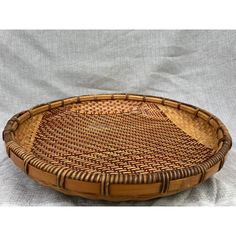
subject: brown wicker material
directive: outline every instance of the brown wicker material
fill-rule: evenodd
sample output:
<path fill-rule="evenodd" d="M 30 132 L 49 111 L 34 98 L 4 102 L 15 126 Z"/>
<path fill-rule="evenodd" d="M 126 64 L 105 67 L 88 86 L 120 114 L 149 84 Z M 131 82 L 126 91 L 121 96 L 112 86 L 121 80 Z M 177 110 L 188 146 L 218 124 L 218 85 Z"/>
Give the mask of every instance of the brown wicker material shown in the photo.
<path fill-rule="evenodd" d="M 231 146 L 231 138 L 226 128 L 218 118 L 206 111 L 190 105 L 159 97 L 128 94 L 101 94 L 101 95 L 73 97 L 40 105 L 16 115 L 9 120 L 3 132 L 3 136 L 9 156 L 17 166 L 34 179 L 43 184 L 69 195 L 77 195 L 92 199 L 101 199 L 114 201 L 131 200 L 143 200 L 172 194 L 194 186 L 202 182 L 222 168 L 227 153 Z"/>

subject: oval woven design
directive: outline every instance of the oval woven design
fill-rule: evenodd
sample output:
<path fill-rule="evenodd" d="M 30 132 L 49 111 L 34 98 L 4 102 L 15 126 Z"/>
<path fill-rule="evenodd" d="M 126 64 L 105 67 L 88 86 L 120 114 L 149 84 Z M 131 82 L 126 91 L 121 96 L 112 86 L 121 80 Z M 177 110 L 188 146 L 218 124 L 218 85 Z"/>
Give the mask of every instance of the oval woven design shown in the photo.
<path fill-rule="evenodd" d="M 231 138 L 226 128 L 219 119 L 205 110 L 169 99 L 151 96 L 146 96 L 130 94 L 101 94 L 92 96 L 78 96 L 39 105 L 29 110 L 18 113 L 9 120 L 3 132 L 3 136 L 8 154 L 15 164 L 31 177 L 40 183 L 70 195 L 76 195 L 92 199 L 100 199 L 113 201 L 136 200 L 145 200 L 173 194 L 194 186 L 204 181 L 222 168 L 226 155 L 232 144 Z"/>

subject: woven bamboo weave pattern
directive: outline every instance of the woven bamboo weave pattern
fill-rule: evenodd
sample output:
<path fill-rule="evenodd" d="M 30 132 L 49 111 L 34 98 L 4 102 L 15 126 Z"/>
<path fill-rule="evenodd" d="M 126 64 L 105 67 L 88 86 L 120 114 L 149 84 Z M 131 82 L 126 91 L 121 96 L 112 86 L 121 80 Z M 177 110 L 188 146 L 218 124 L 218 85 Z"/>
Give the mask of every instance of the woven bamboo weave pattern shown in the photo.
<path fill-rule="evenodd" d="M 202 162 L 212 154 L 212 150 L 199 143 L 173 124 L 157 106 L 143 102 L 121 101 L 114 101 L 83 102 L 78 105 L 71 105 L 51 111 L 45 112 L 38 129 L 33 143 L 32 152 L 46 162 L 55 165 L 66 167 L 76 171 L 84 171 L 90 173 L 101 173 L 105 172 L 111 174 L 121 173 L 128 174 L 145 174 L 152 173 L 163 170 L 169 170 L 191 166 Z"/>
<path fill-rule="evenodd" d="M 212 126 L 205 122 L 201 119 L 197 117 L 196 118 L 194 114 L 192 115 L 191 115 L 185 111 L 174 109 L 169 108 L 168 106 L 158 105 L 160 109 L 164 112 L 167 117 L 171 120 L 180 128 L 194 138 L 199 142 L 210 148 L 215 149 L 217 148 L 218 142 L 217 138 L 217 134 Z"/>
<path fill-rule="evenodd" d="M 140 187 L 140 198 L 148 199 L 164 194 L 168 194 L 168 189 L 172 188 L 171 181 L 196 176 L 194 182 L 201 182 L 209 176 L 208 170 L 219 168 L 223 166 L 225 154 L 221 154 L 222 150 L 226 153 L 231 144 L 231 140 L 225 128 L 216 118 L 200 109 L 173 101 L 160 98 L 131 95 L 117 95 L 94 96 L 77 97 L 38 106 L 23 114 L 22 123 L 17 116 L 9 122 L 3 134 L 10 155 L 10 150 L 16 155 L 20 156 L 23 161 L 23 167 L 26 173 L 31 169 L 30 164 L 41 171 L 56 175 L 57 184 L 53 187 L 60 191 L 70 194 L 66 188 L 68 179 L 82 181 L 77 183 L 89 183 L 100 184 L 98 196 L 93 197 L 88 194 L 79 193 L 75 188 L 74 193 L 85 197 L 111 200 L 115 199 L 122 200 L 139 199 L 138 195 L 130 196 L 120 197 L 112 196 L 112 183 L 120 188 L 124 187 L 123 192 L 129 185 L 136 184 Z M 150 190 L 149 194 L 142 196 L 142 185 L 160 183 L 160 190 Z M 7 127 L 12 126 L 9 133 Z M 34 110 L 38 109 L 38 112 L 34 114 Z M 190 183 L 186 186 L 195 185 Z"/>
<path fill-rule="evenodd" d="M 38 115 L 33 117 L 28 120 L 21 126 L 17 129 L 16 134 L 16 138 L 18 143 L 28 152 L 30 152 L 34 141 L 37 130 L 43 115 L 41 114 Z"/>

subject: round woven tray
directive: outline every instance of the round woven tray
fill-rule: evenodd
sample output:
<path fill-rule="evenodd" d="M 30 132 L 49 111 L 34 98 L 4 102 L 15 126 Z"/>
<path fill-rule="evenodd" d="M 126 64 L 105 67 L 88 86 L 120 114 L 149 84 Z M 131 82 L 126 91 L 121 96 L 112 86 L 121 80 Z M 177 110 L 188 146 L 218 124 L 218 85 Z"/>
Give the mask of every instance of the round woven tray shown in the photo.
<path fill-rule="evenodd" d="M 28 175 L 40 183 L 70 195 L 76 195 L 92 199 L 101 199 L 113 201 L 134 200 L 144 200 L 173 194 L 198 184 L 204 181 L 222 168 L 226 155 L 232 144 L 231 138 L 226 128 L 218 118 L 206 111 L 197 107 L 172 100 L 158 97 L 127 94 L 103 94 L 99 95 L 74 97 L 39 105 L 31 109 L 17 114 L 9 120 L 3 132 L 3 136 L 8 154 L 12 161 Z"/>

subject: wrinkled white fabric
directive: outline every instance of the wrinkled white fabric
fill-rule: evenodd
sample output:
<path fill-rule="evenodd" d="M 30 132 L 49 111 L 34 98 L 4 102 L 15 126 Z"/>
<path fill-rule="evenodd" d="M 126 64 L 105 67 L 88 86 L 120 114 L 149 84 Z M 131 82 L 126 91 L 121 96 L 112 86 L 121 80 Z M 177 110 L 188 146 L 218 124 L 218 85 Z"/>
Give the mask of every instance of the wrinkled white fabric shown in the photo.
<path fill-rule="evenodd" d="M 9 118 L 16 113 L 41 103 L 76 95 L 119 92 L 135 93 L 168 97 L 204 108 L 218 116 L 228 128 L 234 141 L 236 135 L 236 121 L 236 31 L 0 31 L 0 126 L 1 132 Z M 42 186 L 31 179 L 18 169 L 6 155 L 3 141 L 0 141 L 0 205 L 7 205 L 146 205 L 168 205 L 172 206 L 203 205 L 236 205 L 236 148 L 234 143 L 227 160 L 222 170 L 204 183 L 196 187 L 172 196 L 143 202 L 133 202 L 115 203 L 88 200 L 78 197 L 71 197 Z"/>

